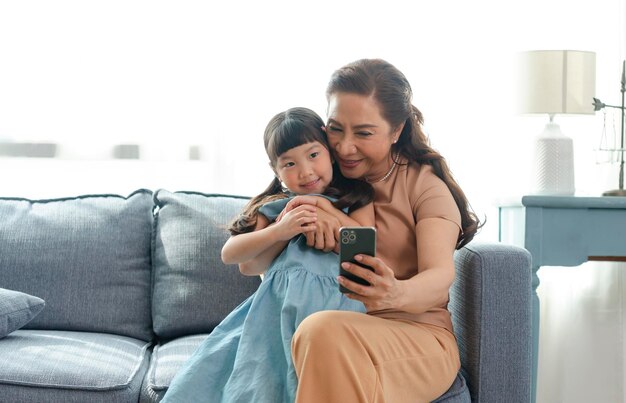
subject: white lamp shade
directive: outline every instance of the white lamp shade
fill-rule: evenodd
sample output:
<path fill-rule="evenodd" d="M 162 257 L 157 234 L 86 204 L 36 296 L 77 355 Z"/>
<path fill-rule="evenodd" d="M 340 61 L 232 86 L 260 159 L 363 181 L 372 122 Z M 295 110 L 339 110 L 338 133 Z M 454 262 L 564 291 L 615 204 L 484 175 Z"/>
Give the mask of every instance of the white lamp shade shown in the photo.
<path fill-rule="evenodd" d="M 595 94 L 595 53 L 587 51 L 559 50 L 538 50 L 523 52 L 520 56 L 521 113 L 536 114 L 594 114 L 593 101 Z"/>

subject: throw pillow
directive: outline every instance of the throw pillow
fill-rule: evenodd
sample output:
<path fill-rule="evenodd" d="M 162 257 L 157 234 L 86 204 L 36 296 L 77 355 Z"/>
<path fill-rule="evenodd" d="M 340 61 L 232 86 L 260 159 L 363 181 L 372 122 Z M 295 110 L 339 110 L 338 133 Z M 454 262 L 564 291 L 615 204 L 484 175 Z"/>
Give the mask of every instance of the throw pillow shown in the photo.
<path fill-rule="evenodd" d="M 40 298 L 24 293 L 16 291 L 0 288 L 0 339 L 23 326 L 35 317 L 45 306 L 45 302 Z"/>

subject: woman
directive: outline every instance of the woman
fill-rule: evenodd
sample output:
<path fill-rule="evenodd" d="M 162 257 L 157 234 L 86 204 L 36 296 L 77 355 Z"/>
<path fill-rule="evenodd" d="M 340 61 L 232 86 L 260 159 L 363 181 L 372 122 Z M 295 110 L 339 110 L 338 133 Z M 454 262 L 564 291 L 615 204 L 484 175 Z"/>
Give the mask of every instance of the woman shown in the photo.
<path fill-rule="evenodd" d="M 422 128 L 423 116 L 412 104 L 412 90 L 404 75 L 392 65 L 382 60 L 359 60 L 334 72 L 327 89 L 328 115 L 326 130 L 331 150 L 345 177 L 367 180 L 375 189 L 374 205 L 377 231 L 377 257 L 361 256 L 360 263 L 375 268 L 372 272 L 356 264 L 343 263 L 344 269 L 368 281 L 369 287 L 338 277 L 340 284 L 354 292 L 346 296 L 364 303 L 368 313 L 325 311 L 308 316 L 299 326 L 292 340 L 292 353 L 298 378 L 297 402 L 425 402 L 434 400 L 450 387 L 460 367 L 459 354 L 447 306 L 449 290 L 454 278 L 453 253 L 472 239 L 478 228 L 478 221 L 442 157 L 430 147 Z M 319 249 L 334 249 L 339 222 L 330 215 L 318 210 L 317 230 L 307 234 L 307 243 Z"/>

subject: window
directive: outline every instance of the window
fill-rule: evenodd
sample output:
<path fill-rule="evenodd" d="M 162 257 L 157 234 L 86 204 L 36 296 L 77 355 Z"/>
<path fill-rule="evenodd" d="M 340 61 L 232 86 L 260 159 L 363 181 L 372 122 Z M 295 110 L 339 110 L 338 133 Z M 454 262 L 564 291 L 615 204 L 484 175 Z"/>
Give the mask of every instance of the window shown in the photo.
<path fill-rule="evenodd" d="M 4 3 L 0 7 L 0 144 L 5 144 L 0 166 L 3 195 L 45 197 L 51 193 L 126 192 L 138 187 L 184 189 L 253 195 L 264 189 L 272 177 L 262 145 L 264 125 L 277 112 L 293 106 L 308 106 L 325 117 L 324 89 L 332 70 L 363 56 L 387 58 L 407 75 L 414 89 L 414 104 L 423 111 L 432 144 L 444 154 L 479 215 L 493 216 L 493 199 L 501 195 L 522 193 L 527 184 L 533 136 L 543 128 L 543 118 L 520 119 L 514 115 L 515 86 L 514 57 L 518 51 L 532 49 L 579 49 L 597 51 L 597 90 L 607 102 L 617 96 L 620 62 L 624 57 L 624 7 L 622 1 L 574 2 L 564 0 L 512 2 L 455 0 L 444 2 L 369 1 L 337 1 L 295 2 L 271 0 L 262 2 L 140 1 L 81 2 L 67 0 Z M 602 128 L 601 116 L 560 120 L 563 129 L 575 139 L 580 164 L 593 164 L 593 148 Z M 55 159 L 14 157 L 7 149 L 14 154 L 55 155 Z M 577 179 L 591 188 L 595 183 L 582 175 Z M 495 226 L 487 226 L 483 232 L 494 238 Z M 586 165 L 579 172 L 591 171 Z"/>

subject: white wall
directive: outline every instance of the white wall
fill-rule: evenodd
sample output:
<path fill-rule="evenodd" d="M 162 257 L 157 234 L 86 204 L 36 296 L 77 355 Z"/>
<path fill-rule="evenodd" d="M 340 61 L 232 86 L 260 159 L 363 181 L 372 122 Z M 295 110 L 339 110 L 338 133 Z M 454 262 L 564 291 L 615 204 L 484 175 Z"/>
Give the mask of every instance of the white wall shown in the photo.
<path fill-rule="evenodd" d="M 496 235 L 493 199 L 527 191 L 533 136 L 542 129 L 545 118 L 521 118 L 514 115 L 515 85 L 514 56 L 521 49 L 571 48 L 598 51 L 598 93 L 608 102 L 617 96 L 618 63 L 624 55 L 617 0 L 591 2 L 556 0 L 515 2 L 481 1 L 409 2 L 392 0 L 382 3 L 374 1 L 266 2 L 136 1 L 87 2 L 64 0 L 52 2 L 42 1 L 0 3 L 0 138 L 18 141 L 50 141 L 60 143 L 60 157 L 72 160 L 99 160 L 109 158 L 113 144 L 141 143 L 143 159 L 163 162 L 165 171 L 171 162 L 185 159 L 189 145 L 201 145 L 205 161 L 194 184 L 192 167 L 180 173 L 183 184 L 207 191 L 253 194 L 265 187 L 271 177 L 261 143 L 262 131 L 270 116 L 295 104 L 310 107 L 325 116 L 324 88 L 332 70 L 360 57 L 384 57 L 405 72 L 414 87 L 416 105 L 424 112 L 431 141 L 446 157 L 478 213 L 490 220 L 480 236 L 493 239 Z M 24 163 L 0 189 L 0 194 L 34 195 L 50 182 L 66 183 L 56 191 L 83 192 L 73 176 L 88 169 L 77 163 L 75 169 L 43 162 L 41 166 Z M 578 189 L 593 194 L 600 192 L 592 149 L 600 131 L 600 117 L 562 117 L 562 128 L 576 140 Z M 129 168 L 122 176 L 106 167 L 93 172 L 94 181 L 115 190 L 116 184 L 144 187 L 145 167 Z M 14 161 L 0 161 L 0 169 L 13 170 Z"/>

